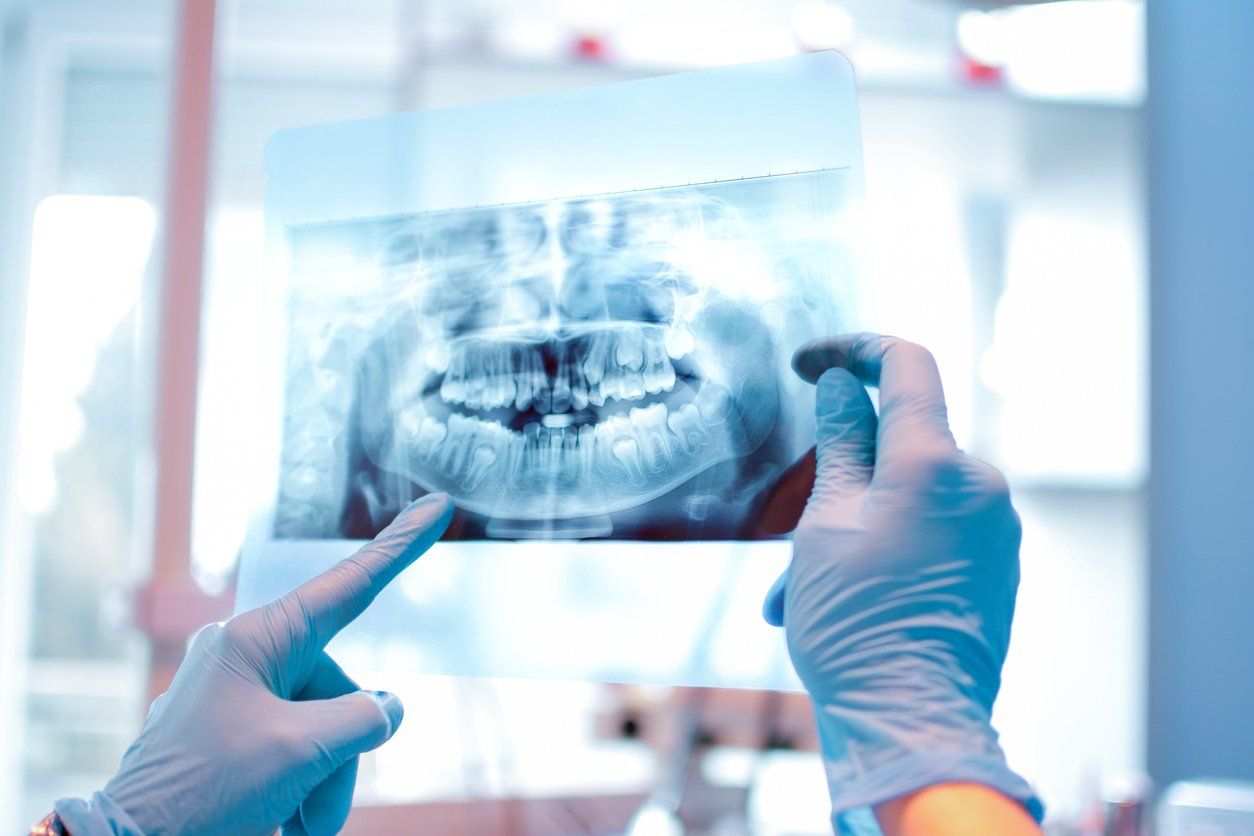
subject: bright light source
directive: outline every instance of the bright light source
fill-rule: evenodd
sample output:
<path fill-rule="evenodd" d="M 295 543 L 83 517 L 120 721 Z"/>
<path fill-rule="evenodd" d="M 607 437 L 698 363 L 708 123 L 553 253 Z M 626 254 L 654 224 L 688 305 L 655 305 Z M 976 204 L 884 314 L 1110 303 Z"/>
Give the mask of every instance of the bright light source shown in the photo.
<path fill-rule="evenodd" d="M 1125 485 L 1136 485 L 1145 473 L 1145 299 L 1129 222 L 1103 216 L 1081 217 L 1057 211 L 1026 209 L 1017 214 L 1009 232 L 1006 268 L 1007 288 L 996 309 L 995 340 L 979 361 L 980 376 L 987 387 L 1002 396 L 998 462 L 1015 478 Z"/>
<path fill-rule="evenodd" d="M 624 64 L 653 67 L 711 67 L 784 57 L 797 54 L 796 40 L 788 27 L 764 20 L 738 19 L 715 20 L 692 12 L 682 13 L 677 10 L 671 14 L 666 26 L 658 26 L 654 18 L 642 16 L 615 32 L 615 54 Z"/>
<path fill-rule="evenodd" d="M 139 198 L 57 195 L 43 199 L 34 215 L 20 407 L 18 497 L 23 510 L 36 515 L 49 509 L 57 498 L 56 456 L 77 444 L 84 428 L 78 399 L 92 381 L 98 354 L 125 315 L 136 306 L 157 220 L 153 207 Z"/>
<path fill-rule="evenodd" d="M 1075 99 L 1137 103 L 1144 97 L 1144 6 L 1139 0 L 1071 0 L 1064 2 L 1014 9 L 1009 12 L 1014 32 L 1014 54 L 1006 66 L 1008 86 L 1025 94 L 1046 98 Z"/>
<path fill-rule="evenodd" d="M 568 47 L 570 35 L 553 21 L 530 16 L 526 17 L 517 16 L 504 18 L 492 27 L 491 39 L 495 47 L 507 55 L 519 57 L 550 59 L 563 54 Z"/>
<path fill-rule="evenodd" d="M 264 504 L 270 436 L 258 428 L 274 427 L 280 421 L 265 363 L 259 363 L 257 358 L 275 356 L 278 338 L 273 324 L 280 319 L 267 292 L 264 270 L 264 219 L 260 208 L 224 208 L 213 212 L 206 233 L 206 279 L 202 304 L 203 351 L 201 356 L 193 495 L 192 558 L 195 579 L 210 592 L 227 584 L 254 510 Z M 333 265 L 339 253 L 328 253 L 328 262 Z M 241 332 L 251 336 L 246 340 L 238 339 Z"/>
<path fill-rule="evenodd" d="M 1144 6 L 1142 0 L 1068 0 L 989 12 L 968 11 L 959 16 L 957 31 L 958 44 L 967 56 L 983 65 L 1003 66 L 1009 88 L 1029 97 L 1136 104 L 1144 97 Z"/>
<path fill-rule="evenodd" d="M 1009 35 L 1004 13 L 969 10 L 961 13 L 957 23 L 957 38 L 959 46 L 965 55 L 980 64 L 991 67 L 1000 67 L 1007 61 Z"/>
<path fill-rule="evenodd" d="M 625 0 L 603 0 L 599 2 L 587 2 L 587 0 L 558 0 L 555 8 L 551 8 L 550 15 L 552 19 L 560 20 L 571 29 L 582 32 L 614 32 L 635 20 L 647 19 L 652 22 L 658 20 L 655 9 L 648 8 L 641 10 L 638 3 L 632 3 Z"/>
<path fill-rule="evenodd" d="M 808 50 L 834 49 L 847 49 L 856 38 L 857 28 L 853 17 L 843 6 L 824 0 L 803 0 L 794 7 L 792 14 L 792 25 L 800 44 Z"/>

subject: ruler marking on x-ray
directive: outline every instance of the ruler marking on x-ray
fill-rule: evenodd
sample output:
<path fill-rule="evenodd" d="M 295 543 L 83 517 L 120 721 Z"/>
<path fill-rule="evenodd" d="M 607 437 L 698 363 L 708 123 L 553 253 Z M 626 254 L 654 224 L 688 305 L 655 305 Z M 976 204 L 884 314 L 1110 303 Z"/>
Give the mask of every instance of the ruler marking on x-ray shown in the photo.
<path fill-rule="evenodd" d="M 851 170 L 851 166 L 837 166 L 758 175 L 751 175 L 734 178 L 690 182 L 685 184 L 666 184 L 613 191 L 529 199 L 491 204 L 475 204 L 388 215 L 360 216 L 349 219 L 344 218 L 302 222 L 294 225 L 298 227 L 311 227 L 330 224 L 359 223 L 436 214 L 501 208 L 594 198 L 608 198 L 673 189 L 721 185 L 777 178 L 783 178 Z"/>

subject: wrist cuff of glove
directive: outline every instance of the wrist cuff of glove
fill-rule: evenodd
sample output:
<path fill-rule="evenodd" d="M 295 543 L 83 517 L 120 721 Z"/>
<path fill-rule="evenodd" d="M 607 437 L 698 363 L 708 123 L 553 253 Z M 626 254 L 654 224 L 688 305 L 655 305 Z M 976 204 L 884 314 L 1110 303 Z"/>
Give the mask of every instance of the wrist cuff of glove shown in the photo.
<path fill-rule="evenodd" d="M 954 751 L 911 753 L 881 765 L 852 779 L 832 780 L 835 765 L 828 763 L 829 785 L 833 806 L 832 821 L 835 832 L 857 834 L 879 831 L 867 829 L 867 822 L 874 823 L 870 807 L 936 784 L 960 782 L 985 785 L 1021 802 L 1038 824 L 1043 820 L 1044 808 L 1028 783 L 1008 767 L 1002 757 L 988 754 Z"/>
<path fill-rule="evenodd" d="M 143 832 L 127 813 L 120 808 L 110 797 L 102 792 L 96 792 L 87 800 L 75 798 L 62 798 L 55 803 L 54 809 L 70 836 L 144 836 Z"/>

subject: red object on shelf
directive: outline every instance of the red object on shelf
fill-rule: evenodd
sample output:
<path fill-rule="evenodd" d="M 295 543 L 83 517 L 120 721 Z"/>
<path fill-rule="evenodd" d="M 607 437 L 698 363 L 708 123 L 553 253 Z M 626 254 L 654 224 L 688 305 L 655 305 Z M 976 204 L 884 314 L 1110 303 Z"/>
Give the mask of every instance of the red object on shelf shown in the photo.
<path fill-rule="evenodd" d="M 958 74 L 961 80 L 969 84 L 980 86 L 1001 86 L 1004 80 L 1003 69 L 999 66 L 984 64 L 963 53 L 958 53 Z"/>
<path fill-rule="evenodd" d="M 580 35 L 575 40 L 573 46 L 573 52 L 576 58 L 589 61 L 605 61 L 608 56 L 608 46 L 604 38 L 598 35 Z"/>

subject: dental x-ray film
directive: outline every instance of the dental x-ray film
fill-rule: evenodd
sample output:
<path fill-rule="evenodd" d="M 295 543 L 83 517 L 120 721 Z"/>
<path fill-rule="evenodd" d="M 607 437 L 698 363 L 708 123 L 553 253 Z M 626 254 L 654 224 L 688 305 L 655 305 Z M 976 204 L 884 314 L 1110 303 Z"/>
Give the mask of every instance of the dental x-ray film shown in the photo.
<path fill-rule="evenodd" d="M 288 390 L 276 536 L 369 539 L 414 499 L 430 491 L 446 491 L 460 509 L 456 538 L 752 539 L 761 536 L 756 520 L 775 480 L 813 441 L 811 405 L 789 382 L 788 358 L 799 339 L 831 332 L 841 321 L 834 288 L 849 262 L 831 233 L 842 187 L 840 172 L 819 171 L 490 207 L 462 207 L 422 214 L 300 225 L 287 230 L 292 285 Z"/>
<path fill-rule="evenodd" d="M 569 558 L 586 577 L 611 572 L 579 593 L 581 618 L 594 588 L 616 612 L 630 611 L 641 587 L 621 574 L 649 578 L 664 545 L 666 562 L 690 561 L 706 579 L 671 605 L 720 619 L 742 576 L 768 580 L 787 550 L 779 530 L 763 522 L 781 478 L 814 444 L 813 392 L 788 367 L 792 351 L 807 340 L 857 327 L 866 304 L 856 265 L 861 163 L 851 72 L 839 55 L 821 54 L 554 95 L 283 132 L 269 146 L 267 220 L 272 270 L 282 297 L 283 357 L 277 362 L 283 399 L 276 435 L 275 499 L 253 548 L 246 553 L 240 584 L 244 599 L 313 573 L 287 564 L 293 545 L 368 540 L 413 500 L 435 490 L 449 493 L 458 509 L 445 541 L 493 541 L 497 545 L 461 550 L 472 575 L 503 554 L 561 574 Z M 502 640 L 472 652 L 461 638 L 458 658 L 433 664 L 438 672 L 586 675 L 590 667 L 532 664 L 515 648 L 502 672 Z M 627 680 L 688 681 L 767 684 L 761 675 L 720 673 L 694 656 L 652 673 L 621 656 L 596 676 Z M 717 632 L 700 640 L 701 654 L 716 655 Z M 654 611 L 661 600 L 637 599 L 634 606 Z M 709 630 L 695 622 L 684 628 L 692 637 Z"/>

